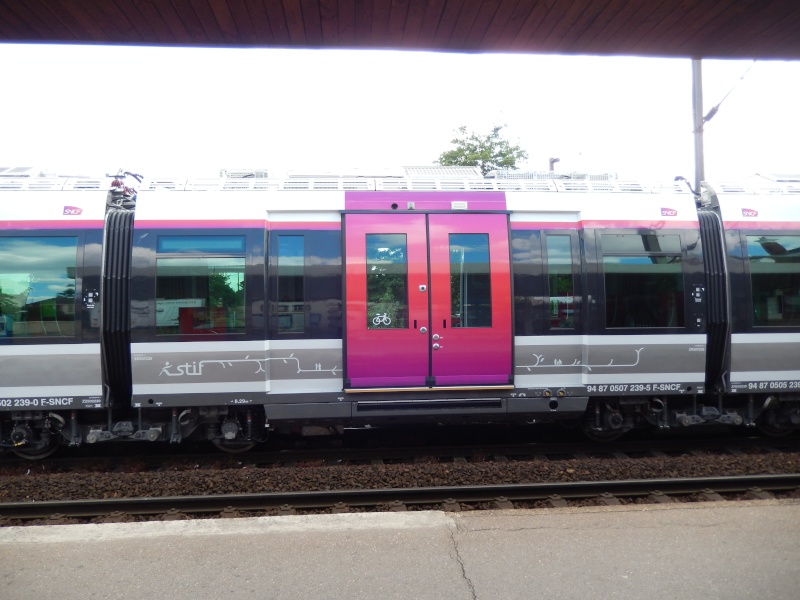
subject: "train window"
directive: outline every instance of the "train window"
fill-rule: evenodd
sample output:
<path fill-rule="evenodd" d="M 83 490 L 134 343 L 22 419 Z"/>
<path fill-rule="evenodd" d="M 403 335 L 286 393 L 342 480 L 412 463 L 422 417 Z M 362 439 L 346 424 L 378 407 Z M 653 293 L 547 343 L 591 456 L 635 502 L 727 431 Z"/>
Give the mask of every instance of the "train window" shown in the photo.
<path fill-rule="evenodd" d="M 0 337 L 18 337 L 75 336 L 75 284 L 78 245 L 76 237 L 8 237 L 0 239 Z"/>
<path fill-rule="evenodd" d="M 604 254 L 670 253 L 681 254 L 681 247 L 680 236 L 676 235 L 650 234 L 635 235 L 631 234 L 602 234 L 602 241 Z"/>
<path fill-rule="evenodd" d="M 778 235 L 767 236 L 747 236 L 747 244 L 751 283 L 751 288 L 754 316 L 754 326 L 800 326 L 800 236 Z"/>
<path fill-rule="evenodd" d="M 625 234 L 602 234 L 604 276 L 605 280 L 606 328 L 684 327 L 684 303 L 682 261 L 680 250 L 680 237 L 675 235 L 645 234 L 641 235 Z"/>
<path fill-rule="evenodd" d="M 449 234 L 451 299 L 451 327 L 472 328 L 492 326 L 489 248 L 489 234 Z"/>
<path fill-rule="evenodd" d="M 549 329 L 573 329 L 575 325 L 575 308 L 574 285 L 572 266 L 572 259 L 571 240 L 569 236 L 561 235 L 546 235 L 546 244 L 549 296 Z"/>
<path fill-rule="evenodd" d="M 269 236 L 269 275 L 267 287 L 270 302 L 269 335 L 273 338 L 284 336 L 299 339 L 340 339 L 342 334 L 341 320 L 342 308 L 342 274 L 341 231 L 282 230 L 274 232 Z"/>
<path fill-rule="evenodd" d="M 404 329 L 408 327 L 408 285 L 407 240 L 405 234 L 366 234 L 367 305 L 367 329 Z"/>
<path fill-rule="evenodd" d="M 515 319 L 514 317 L 515 335 L 533 335 L 537 330 L 537 308 L 542 305 L 542 295 L 540 282 L 542 278 L 542 263 L 539 231 L 523 230 L 512 231 L 511 245 Z"/>
<path fill-rule="evenodd" d="M 157 247 L 160 254 L 169 254 L 174 256 L 158 256 L 156 262 L 156 333 L 162 335 L 178 334 L 193 335 L 233 333 L 237 334 L 245 332 L 245 256 L 217 256 L 221 254 L 244 254 L 245 236 L 159 236 Z"/>
<path fill-rule="evenodd" d="M 194 254 L 245 254 L 245 237 L 237 235 L 225 236 L 205 236 L 201 235 L 181 236 L 169 236 L 159 235 L 156 248 L 159 253 Z"/>
<path fill-rule="evenodd" d="M 296 235 L 278 235 L 277 276 L 277 314 L 278 333 L 296 333 L 305 331 L 305 315 L 304 282 L 305 252 L 304 236 Z"/>

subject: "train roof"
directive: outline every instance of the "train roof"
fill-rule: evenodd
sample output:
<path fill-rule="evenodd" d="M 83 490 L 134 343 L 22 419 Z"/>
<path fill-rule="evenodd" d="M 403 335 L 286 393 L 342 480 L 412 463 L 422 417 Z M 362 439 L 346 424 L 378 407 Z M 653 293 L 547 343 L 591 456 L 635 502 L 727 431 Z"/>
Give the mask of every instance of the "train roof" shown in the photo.
<path fill-rule="evenodd" d="M 729 188 L 722 187 L 716 190 L 716 198 L 709 201 L 717 203 L 726 229 L 767 229 L 772 230 L 795 229 L 800 228 L 800 183 L 789 183 L 762 187 L 757 194 L 745 189 Z"/>
<path fill-rule="evenodd" d="M 13 199 L 0 197 L 0 229 L 83 229 L 102 228 L 105 216 L 108 185 L 86 189 L 76 187 L 65 182 L 58 191 L 30 188 Z M 0 193 L 19 191 L 4 188 L 0 179 Z"/>
<path fill-rule="evenodd" d="M 249 226 L 270 221 L 337 222 L 342 210 L 382 210 L 396 203 L 401 210 L 502 210 L 516 213 L 512 220 L 587 224 L 605 222 L 673 223 L 672 227 L 696 223 L 695 197 L 684 182 L 647 183 L 635 181 L 577 179 L 485 179 L 477 177 L 429 177 L 417 170 L 416 177 L 296 176 L 286 178 L 230 177 L 209 179 L 157 178 L 127 183 L 139 189 L 124 188 L 131 207 L 135 196 L 137 222 L 191 223 L 231 221 Z M 99 177 L 7 176 L 0 177 L 0 192 L 21 194 L 19 201 L 0 201 L 0 220 L 5 228 L 38 228 L 101 227 L 106 207 L 123 189 L 122 183 L 112 176 Z M 722 184 L 709 187 L 703 202 L 718 204 L 727 228 L 796 229 L 800 223 L 800 182 L 778 182 L 762 179 L 744 184 Z M 267 201 L 260 192 L 271 192 Z"/>

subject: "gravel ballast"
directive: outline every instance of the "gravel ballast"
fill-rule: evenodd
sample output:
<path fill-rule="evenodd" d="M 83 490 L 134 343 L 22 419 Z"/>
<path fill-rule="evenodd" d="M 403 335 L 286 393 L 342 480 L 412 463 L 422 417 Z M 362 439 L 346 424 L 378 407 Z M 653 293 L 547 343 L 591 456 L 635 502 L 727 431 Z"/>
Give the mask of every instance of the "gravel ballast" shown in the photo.
<path fill-rule="evenodd" d="M 85 472 L 49 473 L 34 463 L 25 473 L 0 474 L 0 502 L 7 502 L 179 496 L 364 489 L 596 481 L 612 480 L 734 476 L 796 473 L 800 467 L 800 453 L 787 452 L 735 456 L 723 455 L 627 458 L 594 458 L 542 461 L 451 463 L 394 464 L 335 466 L 313 464 L 288 467 L 259 467 L 245 464 L 221 469 L 188 465 L 171 467 L 167 470 L 131 472 Z"/>

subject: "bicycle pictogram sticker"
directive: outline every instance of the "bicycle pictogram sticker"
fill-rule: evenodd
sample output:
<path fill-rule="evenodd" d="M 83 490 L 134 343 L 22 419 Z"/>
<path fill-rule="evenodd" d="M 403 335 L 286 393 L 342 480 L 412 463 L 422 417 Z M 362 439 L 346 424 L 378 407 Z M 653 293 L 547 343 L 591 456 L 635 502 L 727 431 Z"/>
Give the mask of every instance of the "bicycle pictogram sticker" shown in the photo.
<path fill-rule="evenodd" d="M 372 319 L 372 324 L 375 326 L 383 325 L 387 326 L 391 325 L 392 320 L 388 317 L 388 313 L 379 313 Z"/>

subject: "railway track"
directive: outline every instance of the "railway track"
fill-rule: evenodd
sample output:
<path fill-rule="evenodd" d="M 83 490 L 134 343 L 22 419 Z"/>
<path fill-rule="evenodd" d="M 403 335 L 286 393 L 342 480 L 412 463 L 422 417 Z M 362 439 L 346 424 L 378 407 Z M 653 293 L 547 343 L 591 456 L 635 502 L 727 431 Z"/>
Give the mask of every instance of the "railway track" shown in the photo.
<path fill-rule="evenodd" d="M 217 452 L 182 453 L 153 452 L 132 457 L 122 452 L 111 455 L 91 455 L 54 457 L 40 462 L 8 457 L 0 462 L 1 473 L 56 472 L 111 470 L 121 472 L 131 469 L 141 471 L 190 468 L 291 467 L 309 465 L 413 464 L 423 462 L 497 462 L 539 460 L 543 461 L 574 458 L 627 458 L 691 455 L 699 456 L 708 453 L 725 454 L 735 456 L 751 453 L 800 452 L 800 437 L 796 436 L 775 439 L 755 436 L 720 436 L 708 438 L 683 437 L 640 440 L 625 440 L 604 444 L 589 442 L 519 442 L 489 441 L 478 444 L 433 444 L 401 446 L 338 447 L 330 445 L 269 450 L 256 450 L 241 454 L 228 455 Z"/>
<path fill-rule="evenodd" d="M 144 457 L 68 457 L 35 463 L 28 461 L 3 461 L 0 477 L 1 486 L 0 525 L 168 519 L 356 511 L 440 509 L 451 511 L 475 509 L 681 501 L 796 495 L 800 484 L 800 440 L 795 436 L 779 439 L 723 435 L 715 438 L 667 437 L 656 440 L 627 440 L 605 445 L 569 442 L 505 442 L 501 440 L 481 444 L 363 447 L 309 447 L 226 456 L 218 453 L 199 455 L 154 454 Z"/>
<path fill-rule="evenodd" d="M 300 512 L 324 513 L 375 510 L 393 511 L 427 509 L 458 511 L 464 507 L 498 509 L 528 507 L 528 503 L 543 502 L 552 507 L 568 506 L 572 502 L 590 501 L 599 505 L 639 503 L 668 503 L 682 500 L 699 501 L 723 501 L 732 494 L 738 499 L 770 499 L 779 494 L 800 499 L 800 474 L 746 476 L 559 483 L 542 483 L 476 486 L 455 486 L 391 489 L 371 489 L 249 494 L 207 495 L 172 497 L 1 503 L 0 508 L 0 525 L 47 524 L 70 522 L 109 522 L 135 520 L 168 520 L 202 517 L 237 517 L 246 513 L 258 515 L 288 515 Z"/>
<path fill-rule="evenodd" d="M 510 460 L 555 460 L 568 458 L 605 457 L 611 458 L 677 456 L 684 454 L 701 455 L 708 453 L 728 454 L 735 456 L 750 452 L 770 453 L 800 451 L 800 438 L 795 437 L 778 439 L 759 437 L 721 437 L 697 439 L 691 438 L 621 441 L 603 445 L 592 442 L 558 442 L 492 443 L 476 445 L 447 445 L 435 447 L 381 448 L 313 450 L 292 450 L 276 454 L 262 453 L 238 457 L 239 461 L 257 466 L 284 465 L 294 466 L 306 462 L 318 461 L 324 464 L 410 463 L 430 460 L 448 462 L 468 461 L 472 462 L 489 461 L 504 462 Z"/>

